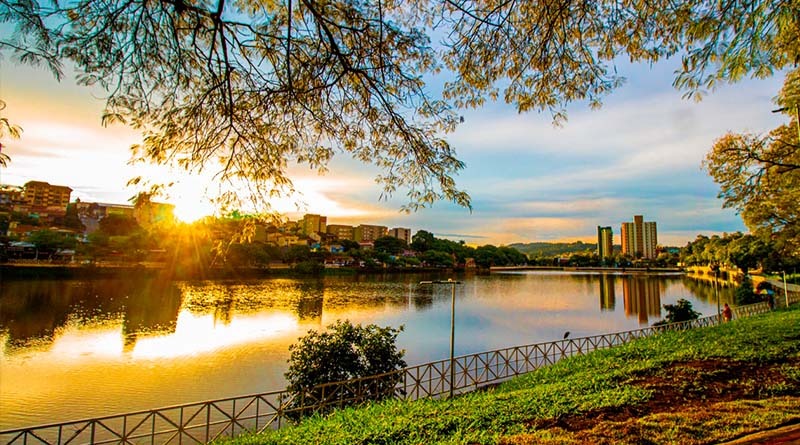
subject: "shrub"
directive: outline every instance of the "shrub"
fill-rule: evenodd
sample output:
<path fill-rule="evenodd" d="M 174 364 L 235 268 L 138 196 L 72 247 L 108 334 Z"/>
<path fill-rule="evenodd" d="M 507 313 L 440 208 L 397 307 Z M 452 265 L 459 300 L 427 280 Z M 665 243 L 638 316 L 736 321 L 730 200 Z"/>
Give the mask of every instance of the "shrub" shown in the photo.
<path fill-rule="evenodd" d="M 379 400 L 393 395 L 401 374 L 392 372 L 405 367 L 406 363 L 403 359 L 405 351 L 396 349 L 396 338 L 403 328 L 380 327 L 372 324 L 366 326 L 354 325 L 348 321 L 337 321 L 324 332 L 310 331 L 290 348 L 289 368 L 285 375 L 289 384 L 287 389 L 293 396 L 292 408 L 298 416 L 314 411 L 327 412 L 333 407 L 350 405 L 369 400 Z M 338 382 L 376 375 L 384 375 L 379 378 L 369 380 L 360 385 L 344 385 L 336 388 L 319 386 L 327 383 Z M 309 405 L 316 405 L 316 408 L 305 408 Z"/>
<path fill-rule="evenodd" d="M 684 299 L 680 299 L 674 304 L 668 304 L 662 305 L 667 312 L 666 318 L 653 324 L 656 326 L 693 320 L 698 319 L 701 314 L 694 310 L 690 301 Z"/>
<path fill-rule="evenodd" d="M 739 286 L 736 290 L 735 295 L 737 305 L 746 305 L 756 303 L 762 300 L 761 299 L 760 296 L 755 292 L 751 278 L 749 276 L 745 276 Z"/>

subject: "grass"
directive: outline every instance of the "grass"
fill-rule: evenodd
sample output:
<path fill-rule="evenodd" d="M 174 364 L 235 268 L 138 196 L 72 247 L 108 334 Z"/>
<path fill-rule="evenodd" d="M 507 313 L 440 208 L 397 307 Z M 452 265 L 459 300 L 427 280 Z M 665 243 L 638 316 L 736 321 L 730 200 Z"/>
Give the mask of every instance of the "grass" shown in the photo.
<path fill-rule="evenodd" d="M 568 444 L 666 443 L 697 444 L 717 443 L 757 431 L 800 421 L 800 308 L 735 321 L 718 327 L 667 333 L 614 348 L 564 360 L 515 379 L 490 390 L 471 393 L 447 400 L 390 401 L 337 411 L 327 416 L 312 416 L 296 426 L 230 440 L 234 444 Z"/>

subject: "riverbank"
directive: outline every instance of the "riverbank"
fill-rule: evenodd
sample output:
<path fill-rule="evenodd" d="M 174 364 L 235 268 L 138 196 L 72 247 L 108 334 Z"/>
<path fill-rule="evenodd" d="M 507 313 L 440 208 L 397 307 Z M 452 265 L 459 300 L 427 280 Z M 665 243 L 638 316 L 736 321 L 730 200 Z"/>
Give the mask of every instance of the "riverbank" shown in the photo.
<path fill-rule="evenodd" d="M 311 417 L 297 426 L 232 440 L 234 444 L 376 443 L 415 444 L 421 443 L 578 444 L 657 443 L 706 444 L 735 440 L 752 433 L 800 423 L 800 359 L 796 352 L 800 347 L 800 309 L 795 308 L 735 321 L 717 327 L 666 333 L 610 349 L 566 359 L 491 389 L 444 400 L 388 401 L 336 412 L 327 417 Z"/>
<path fill-rule="evenodd" d="M 628 274 L 653 273 L 672 273 L 681 274 L 685 272 L 682 268 L 676 267 L 648 267 L 644 268 L 638 267 L 578 267 L 556 266 L 497 266 L 489 268 L 491 272 L 526 271 L 562 271 L 585 272 L 617 273 Z"/>
<path fill-rule="evenodd" d="M 286 264 L 276 263 L 267 267 L 237 268 L 221 267 L 198 270 L 185 270 L 170 268 L 162 263 L 146 263 L 128 264 L 122 263 L 62 264 L 58 263 L 27 261 L 23 262 L 11 262 L 0 264 L 0 277 L 7 279 L 78 279 L 109 278 L 117 276 L 152 276 L 166 279 L 185 280 L 210 279 L 239 279 L 294 276 L 325 275 L 329 276 L 362 274 L 443 273 L 497 273 L 519 271 L 547 271 L 592 272 L 628 274 L 680 274 L 684 271 L 679 268 L 621 268 L 587 267 L 526 266 L 494 267 L 487 269 L 456 269 L 425 267 L 393 268 L 335 267 L 321 269 L 315 273 L 308 273 L 301 270 L 297 270 Z"/>
<path fill-rule="evenodd" d="M 410 268 L 406 269 L 384 268 L 349 268 L 345 267 L 320 269 L 317 274 L 295 269 L 285 264 L 275 264 L 268 267 L 250 268 L 230 268 L 222 267 L 197 270 L 189 270 L 172 268 L 159 263 L 122 264 L 116 263 L 76 264 L 63 264 L 44 262 L 26 262 L 22 263 L 0 263 L 0 276 L 4 279 L 84 279 L 138 276 L 143 277 L 156 277 L 169 280 L 204 280 L 227 279 L 246 279 L 276 277 L 297 277 L 351 275 L 360 274 L 429 273 L 455 272 L 451 269 L 431 268 Z"/>

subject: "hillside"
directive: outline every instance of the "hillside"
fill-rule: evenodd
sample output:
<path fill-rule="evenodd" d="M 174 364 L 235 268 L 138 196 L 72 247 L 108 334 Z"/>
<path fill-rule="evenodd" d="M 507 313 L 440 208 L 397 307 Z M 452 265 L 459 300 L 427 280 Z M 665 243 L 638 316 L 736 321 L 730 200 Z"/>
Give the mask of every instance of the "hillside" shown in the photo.
<path fill-rule="evenodd" d="M 593 243 L 584 243 L 580 241 L 570 243 L 556 243 L 546 242 L 516 243 L 508 245 L 531 257 L 553 257 L 578 253 L 591 254 L 596 253 L 597 248 L 597 244 Z"/>
<path fill-rule="evenodd" d="M 723 442 L 755 432 L 800 422 L 800 309 L 796 308 L 730 322 L 718 327 L 666 333 L 613 348 L 566 359 L 493 388 L 449 399 L 408 402 L 393 400 L 354 409 L 340 410 L 326 417 L 311 417 L 297 426 L 232 440 L 236 444 L 546 444 L 630 444 L 653 443 L 709 444 Z"/>

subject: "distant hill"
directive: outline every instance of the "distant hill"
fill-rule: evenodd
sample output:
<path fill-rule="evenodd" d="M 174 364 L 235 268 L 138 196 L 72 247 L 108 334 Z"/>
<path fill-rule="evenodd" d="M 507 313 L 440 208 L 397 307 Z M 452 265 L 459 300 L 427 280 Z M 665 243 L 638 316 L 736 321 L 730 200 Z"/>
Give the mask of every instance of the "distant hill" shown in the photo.
<path fill-rule="evenodd" d="M 548 242 L 516 243 L 508 245 L 526 254 L 531 257 L 552 257 L 559 256 L 563 254 L 586 253 L 596 253 L 597 248 L 597 244 L 593 243 L 586 243 L 579 241 L 571 243 L 554 243 Z"/>

